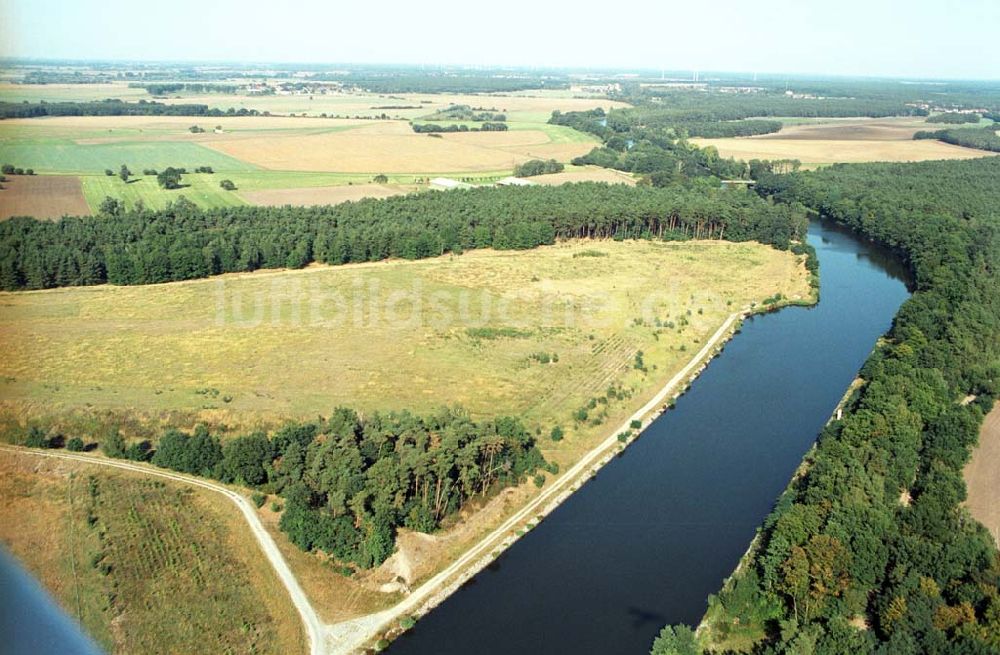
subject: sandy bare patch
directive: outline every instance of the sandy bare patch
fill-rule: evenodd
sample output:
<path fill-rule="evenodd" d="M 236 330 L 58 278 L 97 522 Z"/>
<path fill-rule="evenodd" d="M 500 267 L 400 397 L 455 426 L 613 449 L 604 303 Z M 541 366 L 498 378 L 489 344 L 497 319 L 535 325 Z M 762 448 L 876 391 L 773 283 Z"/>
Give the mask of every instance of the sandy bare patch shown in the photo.
<path fill-rule="evenodd" d="M 78 216 L 92 213 L 82 193 L 80 178 L 73 176 L 8 176 L 7 181 L 0 184 L 0 221 L 15 216 L 32 216 L 38 218 L 54 219 L 67 215 Z"/>
<path fill-rule="evenodd" d="M 986 526 L 996 541 L 1000 544 L 1000 401 L 987 416 L 981 428 L 978 447 L 974 450 L 971 459 L 965 468 L 964 475 L 968 489 L 968 496 L 966 504 L 972 516 Z"/>
<path fill-rule="evenodd" d="M 239 194 L 249 202 L 256 205 L 270 206 L 299 205 L 305 206 L 320 205 L 329 205 L 369 198 L 383 198 L 406 193 L 410 190 L 404 187 L 373 184 L 361 184 L 323 187 L 275 189 L 246 192 Z"/>

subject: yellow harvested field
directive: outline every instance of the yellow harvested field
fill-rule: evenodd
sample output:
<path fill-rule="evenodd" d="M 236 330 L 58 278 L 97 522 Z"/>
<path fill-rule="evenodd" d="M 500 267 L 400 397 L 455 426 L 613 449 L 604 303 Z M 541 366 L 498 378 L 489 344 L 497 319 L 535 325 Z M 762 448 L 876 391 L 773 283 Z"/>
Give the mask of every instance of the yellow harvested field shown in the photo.
<path fill-rule="evenodd" d="M 504 150 L 525 159 L 554 159 L 561 162 L 568 162 L 575 158 L 589 153 L 598 144 L 582 142 L 580 143 L 552 143 L 505 147 Z"/>
<path fill-rule="evenodd" d="M 414 133 L 406 122 L 392 121 L 378 123 L 338 132 L 306 135 L 268 135 L 239 139 L 209 139 L 202 144 L 238 159 L 271 170 L 361 173 L 444 173 L 456 171 L 481 172 L 503 170 L 534 157 L 565 159 L 589 152 L 594 145 L 589 143 L 551 144 L 544 132 L 531 130 L 520 132 L 491 132 L 449 136 L 470 138 L 446 138 Z M 538 144 L 525 146 L 524 139 Z"/>
<path fill-rule="evenodd" d="M 984 151 L 947 144 L 932 140 L 912 140 L 915 131 L 931 129 L 920 119 L 904 118 L 900 119 L 862 119 L 827 121 L 789 126 L 777 133 L 759 136 L 710 139 L 691 139 L 697 146 L 714 146 L 722 156 L 745 160 L 755 159 L 798 159 L 806 167 L 836 163 L 883 161 L 898 162 L 949 159 L 968 159 L 991 155 Z"/>
<path fill-rule="evenodd" d="M 787 126 L 777 133 L 753 137 L 761 139 L 796 140 L 804 139 L 808 140 L 863 141 L 910 141 L 916 131 L 932 129 L 923 119 L 905 118 L 877 119 L 825 119 L 815 122 Z"/>
<path fill-rule="evenodd" d="M 627 173 L 610 169 L 588 166 L 588 167 L 569 170 L 560 173 L 541 175 L 530 178 L 533 183 L 552 186 L 575 182 L 604 182 L 612 184 L 626 184 L 632 186 L 636 183 L 634 178 Z"/>
<path fill-rule="evenodd" d="M 973 517 L 985 526 L 993 536 L 995 541 L 1000 545 L 1000 401 L 987 416 L 980 430 L 979 443 L 965 469 L 964 474 L 968 490 L 966 505 Z"/>
<path fill-rule="evenodd" d="M 549 138 L 542 130 L 519 130 L 515 131 L 493 132 L 472 132 L 446 133 L 441 136 L 446 140 L 470 146 L 493 148 L 513 148 L 533 145 L 546 144 L 550 142 Z M 589 149 L 595 144 L 588 144 Z"/>
<path fill-rule="evenodd" d="M 375 184 L 359 184 L 322 187 L 271 189 L 239 193 L 243 198 L 253 205 L 269 206 L 300 205 L 304 206 L 336 204 L 349 201 L 355 201 L 367 198 L 383 198 L 407 193 L 417 188 L 395 185 L 391 186 Z"/>
<path fill-rule="evenodd" d="M 588 141 L 566 143 L 553 143 L 545 132 L 538 130 L 518 130 L 503 132 L 477 132 L 446 134 L 443 138 L 470 146 L 492 149 L 499 149 L 517 156 L 532 159 L 554 159 L 565 162 L 589 152 L 599 143 Z"/>
<path fill-rule="evenodd" d="M 5 120 L 0 125 L 0 146 L 4 139 L 66 139 L 80 145 L 93 145 L 143 142 L 189 142 L 196 143 L 253 137 L 264 135 L 277 136 L 293 133 L 300 136 L 331 132 L 372 125 L 372 120 L 354 119 L 333 119 L 298 117 L 170 117 L 144 116 L 68 116 Z M 196 125 L 206 131 L 193 134 L 189 128 Z"/>
<path fill-rule="evenodd" d="M 48 102 L 67 101 L 89 101 L 113 98 L 134 102 L 140 99 L 152 99 L 144 89 L 129 87 L 127 83 L 81 84 L 59 83 L 35 84 L 16 84 L 3 81 L 0 85 L 0 100 L 11 102 L 27 101 L 32 102 L 44 101 Z"/>
<path fill-rule="evenodd" d="M 364 125 L 371 125 L 373 121 L 364 119 L 345 119 L 271 116 L 220 117 L 202 116 L 189 117 L 159 116 L 55 116 L 26 119 L 8 119 L 3 122 L 4 128 L 17 127 L 36 127 L 51 130 L 67 129 L 78 133 L 81 129 L 106 130 L 110 129 L 137 130 L 171 130 L 186 131 L 193 125 L 197 125 L 209 131 L 219 125 L 225 130 L 251 129 L 255 130 L 270 129 L 297 129 L 308 128 L 327 129 L 341 127 Z"/>

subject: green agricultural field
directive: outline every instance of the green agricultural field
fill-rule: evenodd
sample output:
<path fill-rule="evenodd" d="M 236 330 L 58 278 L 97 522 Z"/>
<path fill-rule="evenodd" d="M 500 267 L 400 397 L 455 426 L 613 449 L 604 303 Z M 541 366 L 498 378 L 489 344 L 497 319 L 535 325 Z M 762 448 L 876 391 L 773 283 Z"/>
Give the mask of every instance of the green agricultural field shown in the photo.
<path fill-rule="evenodd" d="M 171 202 L 184 198 L 203 208 L 211 208 L 244 205 L 248 203 L 235 192 L 223 190 L 218 181 L 234 177 L 225 173 L 216 174 L 187 174 L 182 177 L 183 188 L 171 190 L 160 188 L 155 177 L 139 175 L 126 183 L 116 176 L 94 175 L 81 177 L 84 196 L 92 211 L 96 212 L 104 198 L 111 197 L 122 201 L 129 207 L 135 207 L 140 200 L 146 208 L 161 209 Z"/>
<path fill-rule="evenodd" d="M 406 408 L 423 414 L 445 405 L 462 405 L 481 418 L 511 412 L 546 430 L 560 423 L 572 434 L 598 436 L 613 417 L 629 413 L 683 365 L 730 313 L 779 293 L 792 300 L 809 297 L 802 258 L 754 243 L 698 242 L 683 243 L 574 241 L 522 252 L 481 250 L 429 260 L 265 272 L 143 287 L 97 287 L 0 294 L 0 336 L 7 351 L 0 365 L 0 404 L 8 421 L 43 417 L 68 430 L 94 431 L 107 420 L 149 425 L 164 419 L 181 426 L 200 420 L 235 428 L 315 416 L 343 404 L 363 411 Z M 560 441 L 559 453 L 573 454 L 589 440 Z M 593 401 L 586 420 L 574 422 L 573 413 Z"/>
<path fill-rule="evenodd" d="M 298 614 L 239 513 L 222 496 L 178 484 L 74 462 L 44 460 L 29 453 L 0 452 L 0 541 L 37 576 L 68 613 L 79 621 L 88 633 L 110 653 L 304 653 L 305 645 Z"/>
<path fill-rule="evenodd" d="M 58 139 L 26 140 L 0 140 L 0 161 L 25 168 L 33 168 L 36 172 L 70 174 L 93 174 L 109 169 L 116 171 L 125 162 L 133 172 L 140 172 L 145 168 L 162 169 L 168 166 L 192 169 L 199 166 L 209 166 L 220 172 L 253 170 L 257 167 L 195 143 L 164 141 L 132 141 L 92 144 L 82 144 L 69 140 Z"/>

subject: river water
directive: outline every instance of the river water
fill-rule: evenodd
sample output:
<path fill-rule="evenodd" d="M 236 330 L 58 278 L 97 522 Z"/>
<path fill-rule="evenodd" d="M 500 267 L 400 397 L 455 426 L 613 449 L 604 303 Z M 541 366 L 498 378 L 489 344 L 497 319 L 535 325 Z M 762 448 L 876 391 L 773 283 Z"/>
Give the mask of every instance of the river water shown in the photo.
<path fill-rule="evenodd" d="M 791 307 L 751 319 L 678 401 L 675 409 L 659 417 L 636 442 L 502 556 L 402 636 L 390 648 L 391 655 L 421 655 L 528 653 L 646 653 L 659 629 L 667 623 L 699 623 L 709 594 L 716 592 L 735 567 L 762 522 L 880 336 L 890 327 L 893 315 L 908 296 L 905 270 L 882 250 L 831 224 L 812 221 L 807 239 L 816 248 L 820 263 L 821 302 L 813 308 Z"/>

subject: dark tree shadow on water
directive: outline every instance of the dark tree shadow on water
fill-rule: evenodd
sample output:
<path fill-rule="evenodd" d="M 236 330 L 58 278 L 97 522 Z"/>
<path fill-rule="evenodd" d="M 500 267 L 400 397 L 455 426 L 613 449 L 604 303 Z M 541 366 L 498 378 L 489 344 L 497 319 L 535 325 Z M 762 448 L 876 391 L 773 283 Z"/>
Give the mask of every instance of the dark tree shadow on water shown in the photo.
<path fill-rule="evenodd" d="M 666 617 L 659 613 L 645 610 L 632 606 L 626 610 L 632 620 L 632 627 L 637 630 L 648 624 L 652 624 L 658 627 L 665 625 L 667 621 Z"/>

